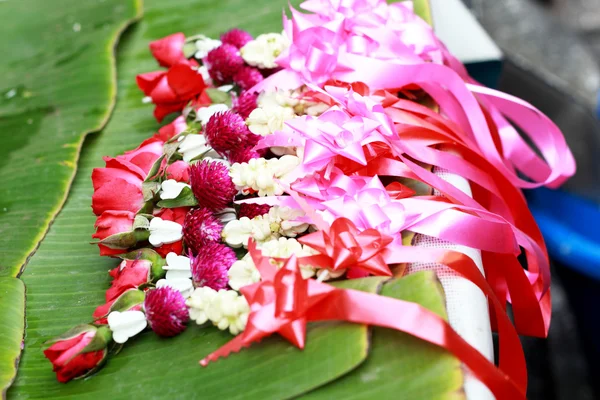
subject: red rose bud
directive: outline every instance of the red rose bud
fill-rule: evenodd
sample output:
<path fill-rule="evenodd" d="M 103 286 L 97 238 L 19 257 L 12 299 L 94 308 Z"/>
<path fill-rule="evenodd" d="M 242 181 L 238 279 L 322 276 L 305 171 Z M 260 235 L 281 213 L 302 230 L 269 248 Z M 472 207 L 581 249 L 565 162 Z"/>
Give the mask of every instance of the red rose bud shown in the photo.
<path fill-rule="evenodd" d="M 57 376 L 58 381 L 64 383 L 76 378 L 84 376 L 93 372 L 100 367 L 107 354 L 107 345 L 111 338 L 111 331 L 106 327 L 96 327 L 92 325 L 82 325 L 72 329 L 68 332 L 52 341 L 52 345 L 44 351 L 44 355 L 53 365 L 53 369 Z"/>
<path fill-rule="evenodd" d="M 229 175 L 229 168 L 221 162 L 205 160 L 193 165 L 190 170 L 190 181 L 193 193 L 197 200 L 200 206 L 207 208 L 214 211 L 218 211 L 226 207 L 232 202 L 234 197 L 238 192 Z"/>
<path fill-rule="evenodd" d="M 102 240 L 112 235 L 129 232 L 133 230 L 133 225 L 135 214 L 129 211 L 114 211 L 110 210 L 102 213 L 97 219 L 95 224 L 96 233 L 91 236 L 96 239 Z M 126 252 L 126 249 L 114 249 L 99 243 L 98 244 L 101 256 L 108 256 L 120 254 Z"/>
<path fill-rule="evenodd" d="M 241 203 L 238 214 L 238 219 L 245 217 L 251 219 L 257 216 L 261 216 L 268 213 L 272 207 L 270 205 L 262 204 Z"/>
<path fill-rule="evenodd" d="M 246 44 L 254 38 L 247 32 L 240 29 L 234 28 L 227 32 L 221 36 L 221 42 L 224 44 L 229 44 L 234 46 L 239 49 L 240 49 Z"/>
<path fill-rule="evenodd" d="M 252 111 L 257 108 L 257 102 L 258 94 L 253 92 L 244 91 L 240 95 L 235 101 L 234 106 L 234 111 L 238 113 L 245 121 Z"/>
<path fill-rule="evenodd" d="M 210 146 L 221 155 L 226 155 L 230 152 L 234 152 L 242 150 L 253 145 L 249 144 L 249 140 L 254 140 L 253 136 L 258 136 L 251 133 L 248 129 L 243 118 L 239 115 L 231 111 L 218 112 L 211 116 L 205 128 L 205 135 Z"/>
<path fill-rule="evenodd" d="M 124 154 L 116 157 L 116 159 L 123 161 L 124 160 L 133 164 L 140 168 L 145 173 L 144 177 L 146 176 L 157 159 L 163 155 L 163 147 L 165 142 L 158 137 L 155 136 L 144 141 L 135 149 L 124 153 Z"/>
<path fill-rule="evenodd" d="M 115 299 L 127 290 L 137 288 L 141 285 L 150 282 L 151 280 L 150 272 L 152 267 L 152 262 L 140 259 L 141 260 L 123 260 L 118 267 L 112 269 L 109 273 L 113 280 L 111 283 L 111 287 L 106 291 L 106 300 L 109 301 Z"/>
<path fill-rule="evenodd" d="M 179 182 L 189 183 L 189 164 L 181 160 L 179 160 L 170 165 L 166 169 L 166 173 L 167 179 L 173 179 Z"/>
<path fill-rule="evenodd" d="M 204 61 L 207 66 L 210 77 L 217 83 L 221 84 L 230 82 L 235 74 L 241 69 L 244 64 L 244 61 L 241 56 L 238 48 L 230 44 L 223 44 L 217 48 L 210 51 Z"/>
<path fill-rule="evenodd" d="M 168 286 L 165 286 L 157 289 L 149 290 L 144 301 L 144 308 L 147 320 L 152 330 L 160 336 L 169 337 L 175 336 L 182 332 L 186 329 L 186 324 L 189 319 L 189 313 L 183 296 L 179 291 Z"/>
<path fill-rule="evenodd" d="M 242 90 L 247 90 L 251 88 L 262 81 L 263 77 L 259 70 L 253 67 L 244 66 L 233 76 L 234 83 L 238 85 Z"/>
<path fill-rule="evenodd" d="M 161 66 L 169 68 L 179 62 L 186 62 L 187 60 L 183 53 L 183 48 L 185 41 L 185 35 L 182 33 L 176 33 L 158 40 L 151 42 L 149 46 L 152 54 Z"/>
<path fill-rule="evenodd" d="M 145 295 L 144 291 L 137 289 L 128 289 L 119 296 L 96 308 L 92 315 L 94 318 L 94 322 L 96 325 L 101 324 L 108 324 L 107 317 L 112 311 L 118 311 L 122 312 L 127 311 L 137 311 L 141 310 Z"/>
<path fill-rule="evenodd" d="M 221 243 L 211 242 L 201 248 L 196 257 L 192 257 L 192 277 L 196 287 L 200 287 L 207 286 L 215 290 L 226 289 L 228 282 L 228 277 L 227 273 L 230 268 L 237 259 L 235 252 L 229 247 Z"/>
<path fill-rule="evenodd" d="M 159 129 L 157 134 L 153 136 L 163 142 L 166 142 L 178 134 L 186 130 L 188 126 L 184 116 L 179 116 L 174 120 L 170 123 L 164 126 Z"/>
<path fill-rule="evenodd" d="M 185 218 L 190 209 L 189 207 L 176 207 L 178 208 L 167 209 L 163 209 L 159 212 L 154 215 L 161 218 L 164 220 L 172 221 L 177 223 L 183 226 Z M 173 243 L 163 245 L 154 249 L 161 257 L 165 258 L 168 253 L 173 252 L 180 256 L 183 252 L 183 242 L 184 241 L 180 240 Z"/>
<path fill-rule="evenodd" d="M 206 85 L 201 75 L 197 72 L 195 62 L 191 62 L 185 63 L 178 63 L 170 67 L 168 71 L 161 71 L 137 75 L 136 80 L 139 88 L 143 91 L 145 95 L 151 97 L 152 101 L 155 105 L 154 115 L 158 122 L 161 122 L 164 117 L 169 114 L 175 112 L 180 112 L 190 101 L 195 102 L 203 95 Z"/>
<path fill-rule="evenodd" d="M 183 226 L 184 241 L 194 252 L 198 252 L 203 246 L 210 242 L 220 242 L 221 238 L 221 234 L 223 227 L 219 219 L 214 215 L 212 211 L 206 208 L 198 208 L 190 210 L 185 218 Z"/>

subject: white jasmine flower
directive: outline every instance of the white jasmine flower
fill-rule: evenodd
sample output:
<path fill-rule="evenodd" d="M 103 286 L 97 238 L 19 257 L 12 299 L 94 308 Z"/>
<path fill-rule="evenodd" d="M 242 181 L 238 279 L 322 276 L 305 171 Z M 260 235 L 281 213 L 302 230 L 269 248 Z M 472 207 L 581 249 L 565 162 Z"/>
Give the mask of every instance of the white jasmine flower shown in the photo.
<path fill-rule="evenodd" d="M 230 333 L 236 335 L 244 330 L 250 311 L 248 304 L 244 297 L 232 290 L 224 290 L 216 291 L 208 287 L 201 287 L 195 289 L 191 296 L 187 299 L 186 304 L 189 308 L 190 318 L 200 325 L 209 321 L 222 330 L 229 329 Z"/>
<path fill-rule="evenodd" d="M 126 342 L 131 337 L 135 336 L 146 328 L 147 324 L 145 314 L 141 311 L 127 311 L 121 312 L 117 311 L 113 311 L 108 315 L 107 319 L 110 330 L 111 329 L 114 341 L 121 344 Z"/>
<path fill-rule="evenodd" d="M 208 317 L 205 311 L 210 307 L 213 300 L 217 295 L 216 291 L 210 287 L 204 286 L 195 289 L 186 301 L 186 304 L 189 308 L 190 319 L 194 320 L 198 325 L 202 325 L 208 321 Z"/>
<path fill-rule="evenodd" d="M 307 102 L 304 106 L 303 110 L 305 115 L 314 116 L 319 116 L 329 109 L 331 106 L 325 103 L 317 102 Z"/>
<path fill-rule="evenodd" d="M 163 266 L 162 269 L 167 271 L 166 274 L 166 279 L 170 279 L 185 278 L 191 279 L 192 276 L 191 271 L 191 262 L 189 258 L 185 256 L 180 256 L 173 252 L 169 252 L 166 257 L 166 261 L 167 265 Z"/>
<path fill-rule="evenodd" d="M 268 69 L 278 67 L 274 60 L 290 45 L 288 38 L 282 34 L 276 33 L 261 34 L 255 39 L 249 42 L 244 46 L 240 50 L 241 55 L 245 62 L 250 65 Z"/>
<path fill-rule="evenodd" d="M 265 136 L 269 135 L 284 128 L 284 124 L 286 120 L 290 120 L 296 116 L 293 109 L 290 107 L 284 107 L 275 104 L 254 109 L 247 118 L 246 123 L 250 131 L 256 135 Z"/>
<path fill-rule="evenodd" d="M 219 290 L 211 302 L 210 307 L 206 310 L 206 314 L 211 322 L 221 330 L 229 330 L 232 335 L 236 335 L 242 332 L 245 328 L 250 311 L 249 305 L 244 297 L 233 290 Z"/>
<path fill-rule="evenodd" d="M 160 198 L 164 200 L 167 199 L 174 199 L 178 197 L 182 190 L 186 187 L 190 188 L 190 185 L 182 182 L 179 182 L 173 179 L 170 179 L 163 181 L 161 185 L 161 189 Z"/>
<path fill-rule="evenodd" d="M 178 277 L 176 278 L 171 278 L 161 279 L 156 282 L 156 288 L 166 287 L 167 286 L 179 291 L 184 298 L 188 298 L 191 294 L 194 289 L 191 278 L 184 278 Z"/>
<path fill-rule="evenodd" d="M 200 59 L 206 57 L 209 52 L 214 49 L 218 47 L 223 43 L 219 40 L 212 39 L 202 35 L 200 35 L 198 40 L 195 41 L 197 51 L 194 55 L 195 58 Z"/>
<path fill-rule="evenodd" d="M 275 106 L 288 107 L 294 108 L 301 102 L 300 97 L 298 93 L 288 90 L 276 89 L 278 90 L 266 91 L 261 93 L 257 99 L 257 106 L 263 108 L 267 108 Z"/>
<path fill-rule="evenodd" d="M 306 257 L 319 253 L 310 247 L 301 245 L 296 239 L 281 237 L 281 238 L 268 241 L 259 245 L 259 247 L 263 255 L 268 257 L 283 258 L 288 258 L 295 254 L 298 257 Z M 305 280 L 315 275 L 315 269 L 309 266 L 302 266 L 301 271 L 302 276 Z M 277 266 L 281 267 L 282 263 Z"/>
<path fill-rule="evenodd" d="M 229 246 L 235 248 L 246 247 L 251 236 L 256 241 L 261 242 L 273 238 L 269 220 L 262 216 L 258 216 L 250 220 L 248 217 L 243 217 L 238 220 L 231 221 L 225 225 L 222 234 L 224 240 Z"/>
<path fill-rule="evenodd" d="M 229 222 L 223 229 L 222 234 L 224 240 L 230 247 L 237 248 L 247 245 L 248 241 L 252 234 L 252 222 L 248 217 L 243 217 L 238 220 L 234 220 Z"/>
<path fill-rule="evenodd" d="M 159 247 L 164 244 L 168 244 L 176 242 L 182 239 L 183 235 L 181 225 L 173 221 L 165 220 L 159 217 L 154 217 L 150 222 L 149 230 L 150 232 L 149 242 L 155 247 Z"/>
<path fill-rule="evenodd" d="M 274 206 L 269 210 L 268 217 L 269 218 L 272 230 L 283 236 L 292 237 L 296 237 L 299 233 L 303 233 L 308 229 L 309 225 L 308 223 L 297 221 L 297 219 L 305 215 L 303 210 L 286 207 Z"/>
<path fill-rule="evenodd" d="M 242 259 L 235 262 L 228 271 L 229 285 L 233 290 L 238 290 L 242 287 L 259 282 L 261 277 L 259 272 L 255 266 L 250 255 L 246 254 Z"/>
<path fill-rule="evenodd" d="M 244 191 L 250 188 L 258 192 L 258 196 L 270 196 L 283 194 L 283 189 L 275 180 L 284 180 L 287 175 L 301 162 L 298 157 L 290 155 L 285 155 L 278 159 L 276 158 L 267 160 L 263 158 L 256 158 L 251 160 L 247 163 L 236 163 L 231 166 L 229 174 L 238 189 Z"/>
<path fill-rule="evenodd" d="M 188 134 L 182 139 L 180 144 L 177 150 L 182 153 L 184 162 L 189 162 L 193 159 L 203 154 L 207 153 L 212 148 L 208 146 L 205 136 L 201 134 Z"/>
<path fill-rule="evenodd" d="M 202 107 L 196 110 L 196 116 L 195 120 L 199 122 L 204 126 L 208 123 L 209 119 L 217 112 L 224 112 L 229 110 L 229 107 L 225 104 L 213 104 L 206 107 Z"/>

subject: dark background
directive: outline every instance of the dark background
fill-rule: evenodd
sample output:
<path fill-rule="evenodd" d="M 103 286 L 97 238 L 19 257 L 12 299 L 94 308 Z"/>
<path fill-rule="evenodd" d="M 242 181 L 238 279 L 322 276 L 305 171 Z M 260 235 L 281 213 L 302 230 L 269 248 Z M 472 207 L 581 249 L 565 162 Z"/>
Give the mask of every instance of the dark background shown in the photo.
<path fill-rule="evenodd" d="M 600 0 L 463 0 L 505 54 L 505 61 L 498 88 L 525 99 L 541 109 L 561 127 L 578 162 L 578 173 L 566 186 L 565 190 L 600 205 L 600 125 L 598 121 L 598 98 L 600 80 Z M 586 275 L 577 272 L 570 266 L 553 261 L 553 318 L 548 340 L 523 338 L 530 376 L 528 395 L 530 400 L 577 400 L 600 399 L 600 282 Z"/>

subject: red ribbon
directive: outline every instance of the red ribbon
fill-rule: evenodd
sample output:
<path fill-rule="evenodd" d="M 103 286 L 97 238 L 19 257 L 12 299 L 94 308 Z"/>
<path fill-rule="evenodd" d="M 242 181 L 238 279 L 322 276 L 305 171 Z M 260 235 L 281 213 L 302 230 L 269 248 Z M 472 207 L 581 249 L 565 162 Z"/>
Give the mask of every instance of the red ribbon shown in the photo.
<path fill-rule="evenodd" d="M 511 371 L 504 368 L 498 368 L 459 336 L 446 321 L 418 304 L 354 290 L 336 288 L 330 285 L 313 280 L 304 280 L 301 276 L 298 259 L 294 256 L 288 259 L 282 268 L 278 269 L 257 251 L 255 243 L 251 241 L 249 245 L 249 251 L 262 277 L 262 282 L 241 288 L 241 292 L 249 302 L 251 311 L 245 331 L 199 362 L 204 366 L 252 344 L 274 333 L 278 333 L 299 348 L 303 348 L 305 343 L 306 323 L 312 321 L 339 320 L 390 328 L 405 332 L 449 351 L 462 361 L 492 392 L 499 399 L 525 399 L 526 382 L 515 378 L 523 374 L 520 368 Z M 457 263 L 452 258 L 464 260 L 461 255 L 450 253 L 451 257 L 439 260 L 452 265 Z M 484 278 L 478 272 L 479 278 L 473 277 L 476 281 Z"/>
<path fill-rule="evenodd" d="M 383 250 L 393 239 L 388 236 L 383 235 L 375 229 L 368 229 L 359 233 L 357 227 L 347 218 L 337 218 L 329 230 L 320 230 L 298 239 L 301 244 L 308 245 L 322 254 L 306 259 L 307 264 L 336 271 L 352 268 L 358 268 L 373 275 L 393 276 L 383 257 Z"/>

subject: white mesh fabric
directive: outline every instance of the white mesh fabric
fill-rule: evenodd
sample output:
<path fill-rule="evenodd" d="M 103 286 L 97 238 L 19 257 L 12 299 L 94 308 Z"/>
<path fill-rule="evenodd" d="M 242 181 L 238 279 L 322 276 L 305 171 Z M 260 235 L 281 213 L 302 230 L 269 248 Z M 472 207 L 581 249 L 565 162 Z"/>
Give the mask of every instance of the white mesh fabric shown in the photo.
<path fill-rule="evenodd" d="M 445 265 L 429 263 L 410 263 L 408 267 L 408 273 L 426 270 L 434 270 L 444 288 L 449 322 L 459 335 L 491 361 L 494 356 L 489 314 L 487 300 L 485 296 L 477 286 L 465 279 L 459 276 L 452 270 Z M 477 265 L 479 269 L 483 272 L 482 260 L 480 251 L 469 247 L 454 244 L 431 237 L 417 234 L 413 243 L 418 246 L 449 249 L 461 252 L 469 256 Z M 488 389 L 467 370 L 464 385 L 466 395 L 468 400 L 482 400 L 495 399 Z M 464 178 L 440 169 L 434 169 L 434 173 L 467 194 L 471 196 L 472 194 L 469 184 Z M 435 195 L 441 195 L 438 191 Z"/>

